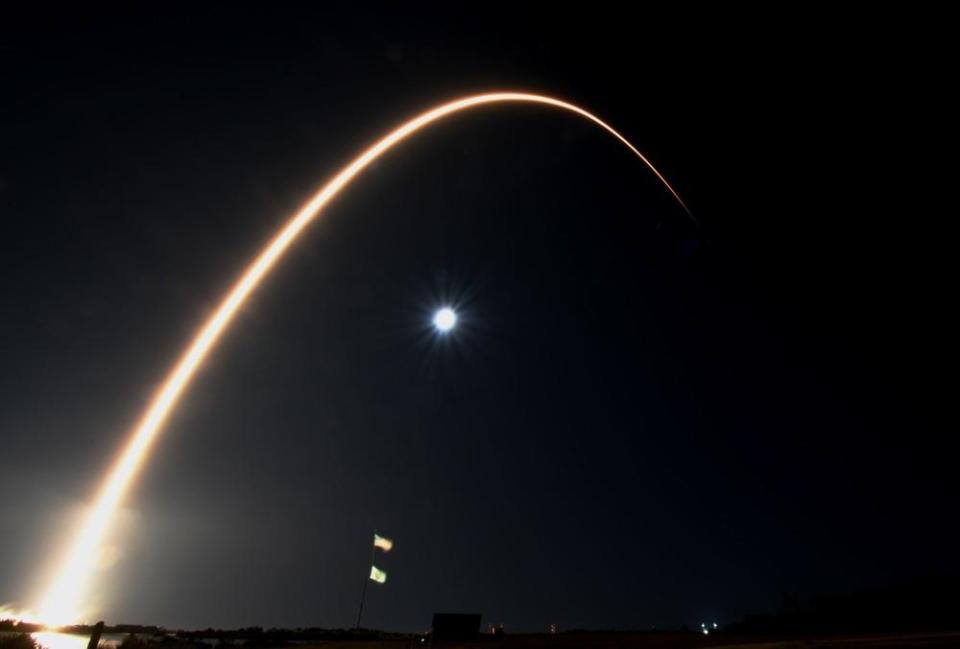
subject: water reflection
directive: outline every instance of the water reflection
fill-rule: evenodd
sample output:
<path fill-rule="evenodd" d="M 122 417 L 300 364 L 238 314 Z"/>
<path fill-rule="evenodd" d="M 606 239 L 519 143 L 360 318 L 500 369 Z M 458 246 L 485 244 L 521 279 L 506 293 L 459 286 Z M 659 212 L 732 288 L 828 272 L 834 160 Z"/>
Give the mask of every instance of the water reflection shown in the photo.
<path fill-rule="evenodd" d="M 86 649 L 89 639 L 89 635 L 81 634 L 75 634 L 47 631 L 35 632 L 30 635 L 45 649 Z M 110 649 L 115 649 L 122 641 L 122 636 L 104 634 L 101 638 L 100 643 L 101 648 L 105 645 Z"/>

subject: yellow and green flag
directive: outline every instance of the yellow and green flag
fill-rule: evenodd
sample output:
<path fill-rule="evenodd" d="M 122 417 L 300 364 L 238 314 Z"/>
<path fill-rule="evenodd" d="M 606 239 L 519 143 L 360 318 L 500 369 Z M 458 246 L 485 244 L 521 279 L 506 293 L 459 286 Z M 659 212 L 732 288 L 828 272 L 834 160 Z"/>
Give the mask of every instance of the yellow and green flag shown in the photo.
<path fill-rule="evenodd" d="M 393 545 L 393 541 L 388 538 L 380 536 L 375 533 L 374 536 L 374 547 L 383 550 L 384 552 L 388 552 L 392 549 Z"/>
<path fill-rule="evenodd" d="M 371 566 L 370 579 L 378 583 L 382 584 L 386 582 L 387 578 L 387 573 L 381 570 L 374 566 Z"/>

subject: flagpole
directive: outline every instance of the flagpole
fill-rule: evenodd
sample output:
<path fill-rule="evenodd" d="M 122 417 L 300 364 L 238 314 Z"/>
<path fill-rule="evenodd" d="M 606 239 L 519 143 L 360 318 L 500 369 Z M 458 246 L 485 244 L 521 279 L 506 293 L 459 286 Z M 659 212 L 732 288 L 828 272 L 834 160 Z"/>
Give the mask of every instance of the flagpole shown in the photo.
<path fill-rule="evenodd" d="M 376 546 L 371 543 L 370 560 L 370 566 L 365 577 L 359 608 L 357 621 L 356 625 L 356 629 L 360 629 L 361 620 L 364 606 L 367 585 L 370 580 L 370 576 L 374 563 Z M 377 534 L 375 530 L 373 534 Z"/>

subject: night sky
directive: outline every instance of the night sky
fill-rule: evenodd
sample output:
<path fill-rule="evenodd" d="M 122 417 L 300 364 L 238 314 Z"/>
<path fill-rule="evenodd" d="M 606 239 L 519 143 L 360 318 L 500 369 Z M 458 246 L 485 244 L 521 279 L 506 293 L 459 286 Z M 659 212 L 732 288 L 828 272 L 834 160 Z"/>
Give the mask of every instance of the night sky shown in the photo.
<path fill-rule="evenodd" d="M 395 630 L 423 630 L 434 611 L 477 612 L 512 629 L 643 627 L 733 621 L 750 611 L 776 611 L 783 595 L 837 592 L 957 571 L 956 268 L 955 161 L 946 166 L 945 43 L 934 24 L 903 16 L 618 14 L 595 17 L 560 8 L 475 5 L 455 13 L 224 8 L 165 15 L 157 4 L 143 13 L 7 16 L 0 43 L 0 602 L 27 606 L 38 596 L 71 524 L 180 349 L 263 242 L 340 165 L 400 121 L 440 101 L 491 89 L 524 89 L 562 97 L 595 111 L 639 146 L 677 187 L 701 223 L 695 226 L 638 160 L 601 130 L 566 114 L 534 106 L 498 106 L 447 120 L 378 162 L 313 225 L 237 319 L 166 427 L 113 535 L 122 553 L 96 586 L 105 620 L 182 627 L 353 626 L 374 528 L 397 542 L 379 561 L 390 581 L 369 586 L 364 625 Z M 432 311 L 447 302 L 458 306 L 463 324 L 444 339 L 430 329 Z"/>

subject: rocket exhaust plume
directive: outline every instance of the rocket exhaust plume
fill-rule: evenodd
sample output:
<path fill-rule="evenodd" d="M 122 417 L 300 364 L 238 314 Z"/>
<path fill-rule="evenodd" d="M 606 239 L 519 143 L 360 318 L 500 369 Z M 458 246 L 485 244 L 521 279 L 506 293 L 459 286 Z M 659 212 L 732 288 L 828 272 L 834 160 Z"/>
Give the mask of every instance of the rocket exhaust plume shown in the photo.
<path fill-rule="evenodd" d="M 556 98 L 520 92 L 496 92 L 470 96 L 440 105 L 410 119 L 373 144 L 339 171 L 296 213 L 285 223 L 244 271 L 180 356 L 129 437 L 128 441 L 98 492 L 93 507 L 63 558 L 53 580 L 35 610 L 37 620 L 54 626 L 72 623 L 93 612 L 83 608 L 102 542 L 117 509 L 148 455 L 152 444 L 198 368 L 229 325 L 237 311 L 302 232 L 322 211 L 363 170 L 394 147 L 432 123 L 459 112 L 492 104 L 509 103 L 525 103 L 549 106 L 576 114 L 602 128 L 632 151 L 660 181 L 693 220 L 693 216 L 677 192 L 645 156 L 622 135 L 605 122 L 584 109 Z"/>

